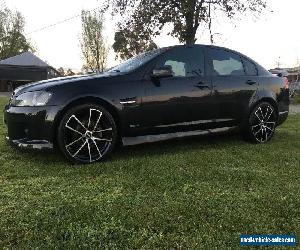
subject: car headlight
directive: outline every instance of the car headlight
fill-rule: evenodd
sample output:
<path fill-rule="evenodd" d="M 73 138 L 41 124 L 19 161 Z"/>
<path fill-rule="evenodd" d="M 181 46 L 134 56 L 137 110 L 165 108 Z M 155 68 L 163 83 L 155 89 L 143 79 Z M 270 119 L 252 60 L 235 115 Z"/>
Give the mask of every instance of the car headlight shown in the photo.
<path fill-rule="evenodd" d="M 44 91 L 36 91 L 32 92 L 27 92 L 15 97 L 11 100 L 11 105 L 14 106 L 42 106 L 46 105 L 50 98 L 52 94 L 48 92 Z"/>

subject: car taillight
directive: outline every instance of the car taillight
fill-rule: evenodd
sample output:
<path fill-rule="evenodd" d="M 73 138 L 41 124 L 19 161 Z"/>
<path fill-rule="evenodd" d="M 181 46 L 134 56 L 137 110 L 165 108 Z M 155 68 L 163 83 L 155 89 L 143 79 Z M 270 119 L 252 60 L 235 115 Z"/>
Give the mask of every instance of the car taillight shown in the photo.
<path fill-rule="evenodd" d="M 285 89 L 289 89 L 289 82 L 287 77 L 284 77 L 284 85 Z"/>

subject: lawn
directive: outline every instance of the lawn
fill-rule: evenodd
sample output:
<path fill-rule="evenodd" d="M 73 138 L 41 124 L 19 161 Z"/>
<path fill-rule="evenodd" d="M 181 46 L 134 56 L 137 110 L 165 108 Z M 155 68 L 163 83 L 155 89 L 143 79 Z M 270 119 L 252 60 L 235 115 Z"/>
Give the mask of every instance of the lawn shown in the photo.
<path fill-rule="evenodd" d="M 71 165 L 57 153 L 43 153 L 21 152 L 8 146 L 4 141 L 5 131 L 1 112 L 0 119 L 0 217 L 0 249 L 7 248 L 27 249 L 32 248 L 42 249 L 55 248 L 65 249 L 81 248 L 134 249 L 138 248 L 151 249 L 239 249 L 239 237 L 240 233 L 259 234 L 295 234 L 300 237 L 300 116 L 294 115 L 289 117 L 288 121 L 278 129 L 275 137 L 270 143 L 262 145 L 254 145 L 244 142 L 239 135 L 230 135 L 208 136 L 118 149 L 107 162 L 81 166 Z M 0 99 L 2 109 L 5 99 Z"/>

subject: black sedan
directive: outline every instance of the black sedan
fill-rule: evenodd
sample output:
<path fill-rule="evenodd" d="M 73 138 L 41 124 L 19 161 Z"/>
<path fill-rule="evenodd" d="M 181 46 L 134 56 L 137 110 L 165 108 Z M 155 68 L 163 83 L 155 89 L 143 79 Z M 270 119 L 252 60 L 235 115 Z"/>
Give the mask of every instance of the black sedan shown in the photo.
<path fill-rule="evenodd" d="M 79 163 L 88 163 L 101 160 L 108 156 L 119 141 L 124 145 L 130 145 L 179 137 L 203 134 L 231 129 L 238 127 L 245 137 L 255 143 L 265 143 L 273 137 L 276 127 L 286 120 L 289 110 L 289 93 L 288 84 L 281 78 L 273 75 L 251 59 L 235 51 L 215 46 L 195 45 L 184 45 L 164 48 L 141 54 L 101 74 L 54 79 L 31 84 L 18 88 L 13 94 L 5 110 L 4 120 L 8 128 L 8 139 L 11 143 L 20 147 L 36 148 L 40 149 L 57 147 L 69 160 Z"/>

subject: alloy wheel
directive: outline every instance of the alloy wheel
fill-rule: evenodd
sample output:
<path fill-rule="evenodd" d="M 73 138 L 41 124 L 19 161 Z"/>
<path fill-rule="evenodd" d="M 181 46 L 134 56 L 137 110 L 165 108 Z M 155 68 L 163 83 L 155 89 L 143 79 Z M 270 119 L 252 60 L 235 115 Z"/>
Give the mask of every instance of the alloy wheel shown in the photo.
<path fill-rule="evenodd" d="M 276 113 L 273 107 L 267 103 L 262 103 L 255 108 L 250 117 L 250 122 L 249 120 L 250 129 L 252 136 L 257 143 L 263 143 L 269 141 L 272 137 L 275 131 L 276 123 Z"/>
<path fill-rule="evenodd" d="M 83 163 L 91 163 L 102 159 L 111 149 L 115 141 L 116 133 L 115 125 L 111 115 L 107 111 L 100 107 L 85 106 L 78 109 L 76 109 L 68 115 L 66 121 L 63 125 L 63 144 L 64 150 L 73 161 Z"/>

